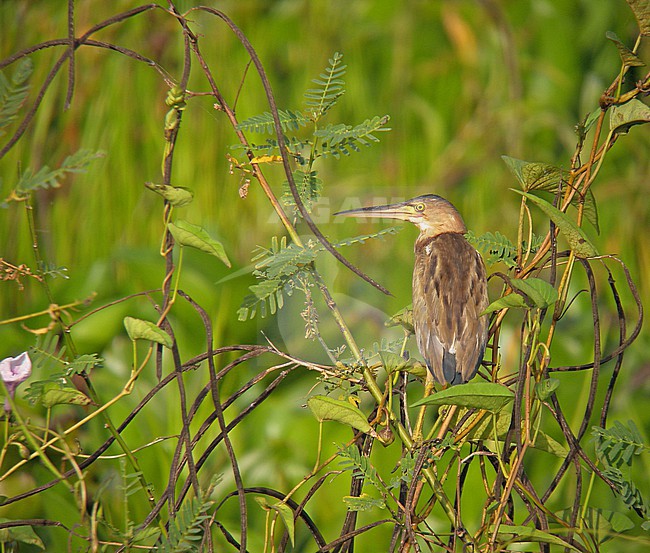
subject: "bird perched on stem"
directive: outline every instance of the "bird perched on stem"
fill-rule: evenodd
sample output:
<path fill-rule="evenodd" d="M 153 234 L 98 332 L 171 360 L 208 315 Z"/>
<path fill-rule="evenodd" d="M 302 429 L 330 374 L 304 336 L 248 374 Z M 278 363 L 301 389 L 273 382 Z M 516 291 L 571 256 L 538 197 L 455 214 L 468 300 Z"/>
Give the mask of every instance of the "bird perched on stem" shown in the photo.
<path fill-rule="evenodd" d="M 475 375 L 482 360 L 486 345 L 488 332 L 488 317 L 480 314 L 488 307 L 486 270 L 481 256 L 469 243 L 464 236 L 467 230 L 460 214 L 450 202 L 437 195 L 423 195 L 404 202 L 343 211 L 335 215 L 398 219 L 411 222 L 419 228 L 420 233 L 415 243 L 415 260 L 413 274 L 413 320 L 418 347 L 426 362 L 431 375 L 440 384 L 454 385 L 467 382 Z"/>

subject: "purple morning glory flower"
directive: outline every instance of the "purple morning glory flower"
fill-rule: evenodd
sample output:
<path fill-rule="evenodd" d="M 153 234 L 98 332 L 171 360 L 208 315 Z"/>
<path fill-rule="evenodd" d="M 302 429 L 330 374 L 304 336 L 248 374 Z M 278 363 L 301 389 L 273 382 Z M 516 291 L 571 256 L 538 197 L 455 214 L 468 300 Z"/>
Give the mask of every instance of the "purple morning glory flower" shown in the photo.
<path fill-rule="evenodd" d="M 9 395 L 13 398 L 18 385 L 26 380 L 31 374 L 32 363 L 26 351 L 15 357 L 9 357 L 0 361 L 0 375 Z M 7 412 L 11 410 L 8 398 L 6 397 L 4 407 Z"/>

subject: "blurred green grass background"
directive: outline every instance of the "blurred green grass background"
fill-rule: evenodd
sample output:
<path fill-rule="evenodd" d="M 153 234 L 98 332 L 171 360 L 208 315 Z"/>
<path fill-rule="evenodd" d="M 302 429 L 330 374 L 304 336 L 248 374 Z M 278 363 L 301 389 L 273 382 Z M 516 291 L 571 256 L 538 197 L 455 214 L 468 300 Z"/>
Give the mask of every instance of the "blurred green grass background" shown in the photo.
<path fill-rule="evenodd" d="M 330 216 L 338 209 L 431 193 L 443 194 L 457 206 L 475 234 L 497 230 L 515 240 L 520 199 L 507 188 L 517 186 L 500 155 L 567 167 L 577 139 L 573 127 L 598 106 L 599 96 L 619 72 L 619 55 L 604 33 L 610 29 L 631 47 L 638 29 L 625 1 L 595 2 L 591 0 L 380 1 L 236 0 L 206 3 L 226 12 L 251 40 L 267 70 L 280 108 L 302 109 L 302 95 L 336 50 L 345 54 L 347 92 L 328 121 L 356 124 L 371 116 L 389 114 L 392 132 L 380 134 L 380 143 L 342 160 L 329 159 L 318 167 L 324 183 L 324 199 L 316 208 L 316 221 L 332 240 L 378 230 L 376 223 L 338 222 Z M 65 70 L 57 76 L 27 134 L 0 163 L 1 195 L 6 198 L 22 167 L 55 166 L 80 147 L 106 151 L 106 158 L 93 163 L 87 173 L 67 179 L 61 188 L 37 195 L 36 218 L 43 253 L 48 261 L 68 268 L 69 279 L 52 281 L 57 302 L 61 304 L 98 292 L 93 307 L 161 284 L 164 268 L 158 249 L 163 225 L 159 198 L 144 188 L 145 181 L 160 182 L 166 87 L 155 71 L 113 52 L 85 47 L 77 51 L 75 95 L 70 110 L 62 111 L 67 86 Z M 194 189 L 195 201 L 178 215 L 204 227 L 223 242 L 234 266 L 230 270 L 201 254 L 187 254 L 181 286 L 213 316 L 217 345 L 263 342 L 262 330 L 279 346 L 312 359 L 323 359 L 316 343 L 304 342 L 299 302 L 292 300 L 276 319 L 237 322 L 236 312 L 253 279 L 249 274 L 216 283 L 250 264 L 251 250 L 283 232 L 258 187 L 252 182 L 247 199 L 239 199 L 239 176 L 230 174 L 226 155 L 236 140 L 223 115 L 215 111 L 209 98 L 195 98 L 188 102 L 174 160 L 174 184 Z M 593 188 L 599 207 L 601 234 L 586 228 L 601 252 L 618 254 L 629 267 L 646 305 L 650 294 L 650 254 L 646 242 L 650 227 L 648 128 L 636 126 L 613 147 Z M 392 335 L 382 327 L 385 316 L 409 304 L 414 229 L 405 228 L 395 236 L 345 249 L 343 254 L 391 290 L 393 297 L 385 297 L 328 258 L 319 263 L 362 346 Z M 44 40 L 66 37 L 65 2 L 6 0 L 0 4 L 0 58 Z M 176 21 L 157 10 L 99 32 L 96 38 L 128 47 L 154 59 L 175 78 L 181 77 L 182 43 Z M 108 375 L 122 379 L 127 369 L 122 316 L 152 312 L 133 300 L 90 317 L 73 332 L 80 352 L 98 352 L 107 359 Z M 308 416 L 300 429 L 291 426 L 307 393 L 309 386 L 295 385 L 279 400 L 264 432 L 277 437 L 278 455 L 250 461 L 250 467 L 265 467 L 281 481 L 294 482 L 306 471 L 284 432 L 314 432 Z M 193 17 L 202 49 L 228 102 L 234 102 L 247 61 L 246 52 L 222 23 L 197 11 Z M 650 390 L 650 340 L 645 332 L 627 353 L 611 419 L 634 419 L 646 438 L 650 416 L 642 407 Z M 591 361 L 591 316 L 586 299 L 578 299 L 562 327 L 568 331 L 557 344 L 553 364 Z M 0 212 L 0 256 L 15 262 L 33 263 L 23 209 L 15 205 Z M 0 284 L 0 318 L 5 319 L 48 307 L 39 287 L 28 281 L 23 292 L 12 281 Z M 76 4 L 77 34 L 137 2 L 85 0 Z M 258 79 L 250 70 L 236 104 L 241 120 L 268 109 Z M 205 348 L 196 317 L 179 303 L 177 335 L 188 356 Z M 0 327 L 0 358 L 25 350 L 33 341 L 30 334 L 14 325 Z M 37 89 L 63 47 L 34 52 L 33 90 Z M 603 343 L 611 347 L 618 330 L 612 301 L 604 303 Z M 580 391 L 585 376 L 564 374 L 562 391 L 568 399 Z M 189 86 L 193 91 L 208 91 L 196 63 Z M 270 167 L 276 193 L 281 194 L 282 173 Z M 32 328 L 48 322 L 44 318 L 26 323 Z M 640 57 L 649 60 L 647 42 Z M 194 3 L 177 2 L 181 10 Z"/>
<path fill-rule="evenodd" d="M 331 239 L 377 230 L 377 224 L 335 221 L 330 215 L 341 207 L 430 193 L 443 194 L 458 206 L 474 233 L 498 230 L 515 240 L 519 199 L 507 190 L 517 184 L 499 157 L 504 155 L 567 167 L 576 139 L 572 128 L 592 110 L 619 67 L 617 50 L 603 35 L 610 29 L 631 45 L 637 32 L 633 15 L 623 2 L 406 2 L 251 2 L 214 4 L 230 15 L 250 39 L 268 70 L 280 108 L 302 108 L 302 94 L 335 50 L 345 53 L 347 92 L 329 121 L 355 123 L 377 114 L 390 114 L 392 132 L 380 134 L 381 143 L 340 161 L 328 159 L 318 167 L 324 182 L 324 197 L 314 216 Z M 2 162 L 3 195 L 7 195 L 21 167 L 55 166 L 79 147 L 105 150 L 107 158 L 94 163 L 87 174 L 68 179 L 62 188 L 38 196 L 36 213 L 39 236 L 47 261 L 68 267 L 70 281 L 55 281 L 59 304 L 98 291 L 97 303 L 159 285 L 162 263 L 156 251 L 162 226 L 158 198 L 143 188 L 144 181 L 160 182 L 165 87 L 155 71 L 117 54 L 84 47 L 78 53 L 76 89 L 71 110 L 61 111 L 66 89 L 65 71 L 56 78 L 26 136 Z M 258 340 L 256 323 L 235 323 L 234 314 L 252 278 L 244 276 L 214 286 L 215 282 L 248 265 L 252 250 L 283 231 L 255 184 L 245 201 L 238 197 L 239 176 L 230 174 L 226 156 L 236 138 L 208 99 L 196 98 L 188 103 L 174 165 L 175 184 L 193 188 L 197 199 L 179 215 L 204 226 L 223 241 L 235 265 L 233 272 L 199 255 L 190 256 L 182 284 L 216 315 L 222 343 Z M 586 228 L 602 252 L 619 254 L 630 268 L 645 300 L 650 294 L 646 276 L 650 258 L 644 243 L 649 222 L 647 129 L 635 128 L 612 149 L 594 189 L 600 207 L 601 236 Z M 335 289 L 391 314 L 409 302 L 413 229 L 405 228 L 398 236 L 348 249 L 343 253 L 393 291 L 394 298 L 385 298 L 328 259 L 323 264 Z M 97 38 L 135 49 L 157 60 L 172 76 L 179 76 L 181 52 L 176 23 L 157 10 L 98 33 Z M 66 12 L 49 2 L 7 2 L 2 4 L 2 56 L 45 39 L 64 36 Z M 215 72 L 226 98 L 233 102 L 247 59 L 236 39 L 216 19 L 194 12 L 202 50 Z M 2 213 L 3 257 L 30 263 L 31 249 L 23 212 L 15 207 Z M 10 283 L 3 286 L 2 313 L 5 318 L 44 307 L 36 287 L 30 284 L 22 294 Z M 134 4 L 81 2 L 77 7 L 78 32 Z M 259 82 L 251 70 L 237 102 L 240 120 L 267 109 Z M 102 348 L 118 329 L 108 321 L 77 329 L 91 349 Z M 35 87 L 61 50 L 49 49 L 31 55 L 36 65 Z M 2 328 L 2 354 L 11 353 L 26 336 L 22 330 Z M 194 91 L 207 90 L 197 66 L 190 85 Z M 277 168 L 269 169 L 279 195 L 282 176 Z M 639 360 L 638 371 L 648 368 Z"/>

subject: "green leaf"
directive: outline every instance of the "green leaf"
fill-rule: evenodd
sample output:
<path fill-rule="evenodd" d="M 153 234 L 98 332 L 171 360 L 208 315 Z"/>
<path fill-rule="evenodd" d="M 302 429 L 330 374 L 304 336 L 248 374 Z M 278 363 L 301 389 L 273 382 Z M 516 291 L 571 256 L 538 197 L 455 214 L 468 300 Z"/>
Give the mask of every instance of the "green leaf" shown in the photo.
<path fill-rule="evenodd" d="M 632 10 L 638 23 L 641 35 L 650 36 L 650 3 L 646 0 L 626 0 Z"/>
<path fill-rule="evenodd" d="M 376 434 L 368 422 L 365 414 L 358 408 L 347 401 L 334 399 L 327 396 L 318 395 L 310 397 L 307 402 L 308 406 L 319 422 L 330 420 L 339 422 L 376 437 Z"/>
<path fill-rule="evenodd" d="M 379 238 L 383 239 L 384 236 L 389 234 L 393 235 L 402 230 L 398 227 L 388 227 L 386 228 L 371 234 L 358 235 L 354 237 L 344 238 L 333 245 L 337 248 L 347 246 L 360 243 L 364 244 L 367 240 Z M 319 247 L 319 251 L 324 249 L 323 247 Z"/>
<path fill-rule="evenodd" d="M 388 122 L 390 118 L 387 114 L 383 116 L 376 116 L 371 119 L 366 119 L 364 122 L 353 127 L 348 125 L 342 124 L 329 125 L 323 129 L 315 130 L 313 135 L 322 139 L 322 148 L 315 154 L 319 157 L 331 155 L 338 159 L 342 154 L 346 156 L 350 155 L 352 151 L 357 152 L 361 151 L 360 146 L 369 146 L 373 143 L 379 142 L 379 140 L 373 133 L 390 131 L 391 129 L 385 126 Z"/>
<path fill-rule="evenodd" d="M 511 268 L 516 266 L 516 259 L 517 249 L 508 238 L 498 231 L 493 232 L 487 232 L 477 237 L 472 231 L 468 231 L 465 236 L 470 243 L 486 257 L 486 262 L 491 265 L 500 262 Z"/>
<path fill-rule="evenodd" d="M 66 375 L 77 374 L 87 374 L 94 368 L 102 365 L 104 359 L 96 355 L 98 354 L 84 354 L 74 358 L 73 360 L 65 364 Z"/>
<path fill-rule="evenodd" d="M 0 542 L 4 544 L 14 541 L 25 543 L 37 547 L 42 550 L 46 550 L 44 544 L 37 534 L 35 532 L 31 526 L 19 526 L 15 527 L 11 527 L 0 529 Z M 0 518 L 0 522 L 10 522 L 12 519 L 4 518 Z"/>
<path fill-rule="evenodd" d="M 277 310 L 282 308 L 284 304 L 283 290 L 291 279 L 283 278 L 285 279 L 277 279 L 265 280 L 248 288 L 253 292 L 245 297 L 238 311 L 238 320 L 245 321 L 249 318 L 254 318 L 258 310 L 258 307 L 262 319 L 267 315 L 267 305 L 271 314 L 275 314 Z"/>
<path fill-rule="evenodd" d="M 563 539 L 555 535 L 533 528 L 526 526 L 500 524 L 497 534 L 500 538 L 506 540 L 510 543 L 527 543 L 531 542 L 555 544 L 579 552 L 580 551 Z"/>
<path fill-rule="evenodd" d="M 354 443 L 346 446 L 338 446 L 338 456 L 341 458 L 340 463 L 341 468 L 352 472 L 355 476 L 363 478 L 367 483 L 372 485 L 383 494 L 386 492 L 386 487 L 382 480 L 378 475 L 368 456 L 361 453 Z"/>
<path fill-rule="evenodd" d="M 538 431 L 534 436 L 533 448 L 550 453 L 560 458 L 566 458 L 568 454 L 568 449 L 549 435 L 542 431 Z"/>
<path fill-rule="evenodd" d="M 496 413 L 502 409 L 509 403 L 514 400 L 514 394 L 511 390 L 504 386 L 496 383 L 488 382 L 478 382 L 458 385 L 437 392 L 425 398 L 420 399 L 411 405 L 413 407 L 424 405 L 457 405 L 463 407 L 481 409 Z"/>
<path fill-rule="evenodd" d="M 523 191 L 536 190 L 556 191 L 562 181 L 569 173 L 557 167 L 548 164 L 536 162 L 529 162 L 503 155 L 502 158 L 519 181 Z"/>
<path fill-rule="evenodd" d="M 544 308 L 548 307 L 556 302 L 558 298 L 558 293 L 556 289 L 547 282 L 541 279 L 532 277 L 527 279 L 512 279 L 509 281 L 512 286 L 525 294 L 532 302 L 532 306 L 540 308 Z"/>
<path fill-rule="evenodd" d="M 612 106 L 610 113 L 610 130 L 620 134 L 626 134 L 632 126 L 646 123 L 650 121 L 650 107 L 639 100 L 634 98 L 624 104 Z"/>
<path fill-rule="evenodd" d="M 426 377 L 427 371 L 427 367 L 415 359 L 404 359 L 402 356 L 392 352 L 383 350 L 378 352 L 387 373 L 391 374 L 400 371 L 410 373 L 422 378 Z"/>
<path fill-rule="evenodd" d="M 610 533 L 622 533 L 627 531 L 633 529 L 635 525 L 632 520 L 619 511 L 611 511 L 601 508 L 587 507 L 584 518 L 583 518 L 585 527 L 591 531 L 596 539 L 603 543 L 614 537 Z M 571 520 L 573 513 L 573 509 L 564 509 L 557 513 L 560 519 L 566 522 Z"/>
<path fill-rule="evenodd" d="M 506 156 L 501 156 L 519 182 L 524 191 L 539 190 L 555 193 L 560 189 L 562 182 L 566 180 L 569 173 L 563 169 L 543 163 L 535 162 L 529 162 Z M 588 190 L 583 199 L 578 193 L 571 200 L 572 205 L 577 208 L 580 203 L 584 203 L 583 214 L 599 233 L 599 226 L 596 202 L 592 191 Z M 594 121 L 585 123 L 585 132 L 588 125 L 592 125 Z M 600 109 L 593 113 L 599 114 Z"/>
<path fill-rule="evenodd" d="M 526 279 L 510 279 L 511 286 L 524 293 L 530 301 L 531 307 L 545 308 L 556 302 L 558 298 L 558 294 L 554 287 L 542 279 L 536 278 L 530 278 Z"/>
<path fill-rule="evenodd" d="M 645 445 L 642 437 L 638 429 L 632 420 L 628 420 L 628 427 L 619 421 L 615 421 L 614 425 L 607 429 L 601 428 L 596 426 L 592 427 L 592 434 L 594 438 L 596 453 L 599 459 L 607 466 L 619 467 L 624 464 L 628 466 L 631 464 L 633 456 L 639 455 L 645 451 L 650 451 L 649 447 Z"/>
<path fill-rule="evenodd" d="M 294 243 L 281 249 L 275 253 L 266 257 L 254 265 L 257 270 L 265 269 L 265 277 L 268 279 L 274 279 L 285 276 L 290 276 L 305 269 L 316 257 L 321 248 L 317 247 L 313 248 L 300 246 Z"/>
<path fill-rule="evenodd" d="M 161 533 L 161 529 L 159 528 L 149 526 L 136 531 L 132 542 L 137 543 L 153 539 L 158 539 Z"/>
<path fill-rule="evenodd" d="M 492 441 L 495 437 L 499 440 L 503 440 L 507 434 L 511 422 L 512 409 L 507 406 L 497 413 L 483 412 L 480 416 L 480 420 L 476 421 L 479 414 L 475 412 L 472 416 L 467 417 L 467 413 L 471 409 L 461 408 L 452 416 L 451 425 L 455 428 L 461 420 L 466 419 L 459 430 L 459 434 L 469 428 L 469 431 L 465 439 L 471 441 L 480 441 L 487 440 Z"/>
<path fill-rule="evenodd" d="M 535 384 L 535 390 L 537 395 L 541 401 L 546 401 L 551 395 L 560 385 L 560 380 L 555 378 L 547 378 Z"/>
<path fill-rule="evenodd" d="M 170 520 L 168 524 L 169 528 L 167 535 L 162 537 L 158 553 L 187 553 L 197 551 L 203 537 L 204 531 L 204 523 L 211 517 L 205 512 L 211 507 L 213 502 L 209 500 L 202 500 L 197 497 L 185 500 L 181 508 L 176 514 L 174 518 Z"/>
<path fill-rule="evenodd" d="M 576 225 L 574 221 L 567 215 L 559 210 L 551 204 L 540 198 L 531 194 L 513 189 L 511 190 L 525 197 L 540 208 L 555 224 L 565 237 L 576 256 L 583 258 L 594 257 L 598 255 L 597 251 L 591 243 L 582 229 Z"/>
<path fill-rule="evenodd" d="M 24 171 L 16 187 L 16 195 L 20 198 L 25 196 L 37 190 L 43 189 L 58 188 L 60 185 L 60 181 L 67 173 L 78 173 L 85 172 L 91 161 L 98 158 L 104 157 L 104 152 L 100 151 L 94 152 L 87 149 L 81 149 L 66 158 L 58 169 L 50 170 L 48 166 L 43 166 L 40 170 L 35 173 L 29 168 Z"/>
<path fill-rule="evenodd" d="M 365 493 L 361 493 L 360 496 L 343 496 L 343 501 L 346 505 L 348 511 L 354 511 L 356 512 L 369 511 L 377 508 L 382 509 L 386 508 L 385 502 L 379 498 L 374 498 Z"/>
<path fill-rule="evenodd" d="M 614 484 L 617 492 L 627 507 L 634 510 L 643 518 L 647 518 L 650 514 L 650 510 L 645 500 L 644 495 L 634 481 L 626 477 L 620 469 L 611 466 L 602 471 L 604 476 Z"/>
<path fill-rule="evenodd" d="M 173 343 L 171 336 L 153 323 L 149 321 L 147 321 L 126 316 L 124 320 L 124 325 L 128 334 L 130 339 L 134 341 L 140 339 L 152 341 L 161 344 L 166 347 L 172 349 Z"/>
<path fill-rule="evenodd" d="M 201 227 L 179 219 L 176 223 L 168 223 L 168 228 L 175 240 L 183 246 L 189 246 L 219 258 L 228 268 L 232 266 L 225 252 L 223 245 L 218 241 L 210 237 L 208 233 Z"/>
<path fill-rule="evenodd" d="M 273 511 L 277 512 L 284 523 L 290 538 L 293 547 L 295 540 L 295 529 L 294 514 L 290 507 L 284 502 L 269 503 L 267 498 L 264 496 L 256 496 L 255 501 L 266 511 Z"/>
<path fill-rule="evenodd" d="M 492 302 L 481 314 L 482 315 L 488 314 L 505 308 L 527 308 L 529 307 L 524 299 L 521 295 L 514 293 L 510 293 Z"/>
<path fill-rule="evenodd" d="M 159 194 L 173 206 L 178 207 L 182 207 L 192 202 L 194 195 L 193 191 L 184 187 L 176 187 L 168 185 L 151 183 L 152 182 L 145 182 L 145 187 Z"/>
<path fill-rule="evenodd" d="M 600 234 L 599 219 L 595 197 L 591 188 L 587 190 L 583 204 L 583 214 L 588 221 L 593 225 L 597 233 Z M 576 194 L 571 201 L 572 205 L 576 206 L 580 203 L 580 198 L 579 194 Z"/>
<path fill-rule="evenodd" d="M 602 110 L 599 106 L 598 108 L 596 108 L 586 116 L 584 123 L 581 128 L 583 133 L 586 134 L 593 126 L 599 119 L 602 112 Z"/>
<path fill-rule="evenodd" d="M 634 66 L 644 66 L 645 64 L 638 56 L 623 43 L 615 33 L 611 31 L 607 31 L 605 35 L 608 40 L 612 41 L 617 48 L 623 65 L 631 67 Z"/>
<path fill-rule="evenodd" d="M 262 114 L 253 116 L 241 122 L 237 126 L 238 130 L 248 131 L 258 133 L 264 133 L 275 134 L 275 126 L 273 116 L 269 111 Z M 311 121 L 301 113 L 289 110 L 282 110 L 278 109 L 278 114 L 282 130 L 285 132 L 292 131 L 297 131 L 300 127 L 304 127 Z"/>
<path fill-rule="evenodd" d="M 322 181 L 318 176 L 316 171 L 305 171 L 300 169 L 293 172 L 293 179 L 303 204 L 307 211 L 311 213 L 313 205 L 320 197 L 322 189 Z M 284 181 L 283 186 L 283 191 L 282 200 L 285 206 L 294 208 L 294 216 L 301 216 L 290 188 L 288 181 Z"/>
<path fill-rule="evenodd" d="M 13 74 L 11 81 L 8 80 L 0 70 L 0 137 L 6 133 L 1 129 L 11 124 L 17 118 L 17 114 L 27 97 L 29 90 L 29 86 L 27 82 L 33 71 L 33 64 L 29 58 L 22 58 Z"/>
<path fill-rule="evenodd" d="M 54 382 L 45 382 L 39 400 L 44 407 L 49 408 L 55 405 L 60 404 L 88 405 L 92 402 L 87 396 L 75 388 L 60 385 Z"/>
<path fill-rule="evenodd" d="M 505 308 L 545 308 L 556 302 L 558 298 L 557 290 L 544 280 L 536 278 L 529 278 L 527 279 L 510 279 L 509 284 L 520 292 L 524 294 L 524 296 L 518 293 L 510 293 L 496 300 L 489 305 L 482 314 L 487 314 Z"/>
<path fill-rule="evenodd" d="M 341 95 L 345 92 L 343 77 L 346 71 L 346 65 L 342 65 L 341 61 L 344 56 L 338 52 L 335 52 L 332 58 L 329 59 L 329 65 L 324 72 L 320 74 L 318 79 L 311 80 L 319 87 L 314 89 L 308 89 L 304 94 L 307 106 L 310 108 L 311 115 L 314 121 L 318 121 L 338 100 Z"/>
<path fill-rule="evenodd" d="M 415 333 L 413 321 L 412 304 L 393 315 L 384 323 L 386 327 L 391 327 L 400 326 L 404 329 L 407 334 L 412 335 Z"/>

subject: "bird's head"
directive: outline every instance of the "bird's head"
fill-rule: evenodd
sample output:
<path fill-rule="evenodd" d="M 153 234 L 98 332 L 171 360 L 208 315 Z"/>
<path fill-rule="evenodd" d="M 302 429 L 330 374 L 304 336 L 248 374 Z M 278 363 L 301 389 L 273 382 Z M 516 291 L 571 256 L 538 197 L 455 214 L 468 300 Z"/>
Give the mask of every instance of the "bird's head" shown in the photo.
<path fill-rule="evenodd" d="M 432 236 L 444 233 L 466 233 L 467 229 L 460 214 L 450 202 L 440 196 L 429 194 L 416 197 L 407 201 L 388 205 L 373 206 L 339 212 L 334 215 L 397 219 L 411 222 L 417 226 L 422 234 Z"/>

